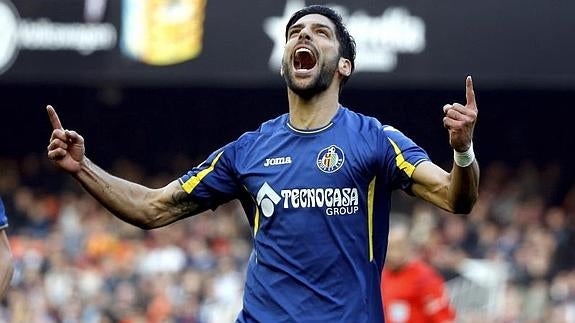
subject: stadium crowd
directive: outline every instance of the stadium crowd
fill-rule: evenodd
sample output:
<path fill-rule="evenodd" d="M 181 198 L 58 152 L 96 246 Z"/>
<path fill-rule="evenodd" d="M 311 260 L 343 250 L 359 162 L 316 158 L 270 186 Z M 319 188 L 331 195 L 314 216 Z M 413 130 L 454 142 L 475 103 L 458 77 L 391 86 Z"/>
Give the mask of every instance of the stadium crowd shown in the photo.
<path fill-rule="evenodd" d="M 10 225 L 8 231 L 16 268 L 11 288 L 0 304 L 0 322 L 27 323 L 76 322 L 97 323 L 110 322 L 133 323 L 211 323 L 232 322 L 240 308 L 245 264 L 251 250 L 251 232 L 241 209 L 235 202 L 160 229 L 145 231 L 115 219 L 75 182 L 55 169 L 43 155 L 31 155 L 20 159 L 0 157 L 0 193 L 5 203 Z M 480 200 L 469 216 L 450 215 L 413 199 L 402 193 L 394 195 L 393 216 L 407 219 L 412 225 L 411 236 L 418 247 L 420 257 L 434 266 L 448 282 L 453 303 L 458 310 L 458 322 L 545 323 L 575 323 L 575 183 L 565 181 L 564 170 L 559 164 L 536 165 L 528 160 L 515 165 L 498 161 L 482 164 Z M 140 164 L 119 158 L 109 169 L 112 173 L 156 188 L 179 176 L 197 162 L 180 156 L 165 164 L 165 172 L 154 176 Z"/>

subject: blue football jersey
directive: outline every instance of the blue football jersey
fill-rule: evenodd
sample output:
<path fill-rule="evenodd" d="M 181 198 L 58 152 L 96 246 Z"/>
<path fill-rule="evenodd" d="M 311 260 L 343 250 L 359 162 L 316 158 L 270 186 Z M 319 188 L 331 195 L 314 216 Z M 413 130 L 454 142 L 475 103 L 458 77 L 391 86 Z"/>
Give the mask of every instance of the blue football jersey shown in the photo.
<path fill-rule="evenodd" d="M 380 276 L 386 251 L 391 193 L 395 189 L 410 190 L 411 176 L 417 164 L 429 159 L 427 153 L 394 127 L 383 125 L 377 120 L 341 107 L 330 124 L 320 129 L 304 131 L 292 127 L 286 114 L 262 124 L 257 131 L 245 133 L 237 140 L 212 153 L 207 160 L 180 178 L 181 187 L 196 201 L 207 208 L 215 208 L 222 203 L 238 197 L 242 203 L 253 231 L 254 244 L 247 271 L 243 308 L 237 322 L 384 322 L 380 288 Z"/>

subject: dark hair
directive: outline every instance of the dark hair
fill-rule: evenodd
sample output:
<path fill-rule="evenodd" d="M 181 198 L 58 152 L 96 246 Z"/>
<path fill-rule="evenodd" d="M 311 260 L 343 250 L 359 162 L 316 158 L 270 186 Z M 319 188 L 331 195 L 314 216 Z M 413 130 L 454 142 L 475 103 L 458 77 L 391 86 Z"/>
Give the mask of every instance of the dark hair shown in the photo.
<path fill-rule="evenodd" d="M 319 14 L 324 16 L 331 20 L 335 26 L 336 37 L 340 45 L 339 53 L 341 57 L 350 60 L 353 74 L 355 65 L 356 49 L 356 45 L 355 41 L 348 31 L 344 24 L 341 15 L 334 10 L 328 7 L 320 5 L 310 5 L 299 10 L 292 15 L 286 26 L 285 33 L 286 40 L 287 42 L 289 28 L 297 21 L 304 16 L 312 14 Z M 344 76 L 341 86 L 345 83 L 350 76 Z"/>

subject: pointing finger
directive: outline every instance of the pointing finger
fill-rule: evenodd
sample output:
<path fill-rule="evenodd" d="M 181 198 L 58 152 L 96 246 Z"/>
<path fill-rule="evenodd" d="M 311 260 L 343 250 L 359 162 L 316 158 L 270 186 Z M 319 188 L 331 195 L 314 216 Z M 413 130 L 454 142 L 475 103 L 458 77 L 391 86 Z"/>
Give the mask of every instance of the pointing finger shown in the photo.
<path fill-rule="evenodd" d="M 52 124 L 53 129 L 63 129 L 62 125 L 57 114 L 55 110 L 51 105 L 47 105 L 46 109 L 50 120 L 51 126 Z"/>
<path fill-rule="evenodd" d="M 466 94 L 467 104 L 465 105 L 469 106 L 470 105 L 475 106 L 476 102 L 475 101 L 475 96 L 473 86 L 472 76 L 467 76 L 466 81 Z"/>

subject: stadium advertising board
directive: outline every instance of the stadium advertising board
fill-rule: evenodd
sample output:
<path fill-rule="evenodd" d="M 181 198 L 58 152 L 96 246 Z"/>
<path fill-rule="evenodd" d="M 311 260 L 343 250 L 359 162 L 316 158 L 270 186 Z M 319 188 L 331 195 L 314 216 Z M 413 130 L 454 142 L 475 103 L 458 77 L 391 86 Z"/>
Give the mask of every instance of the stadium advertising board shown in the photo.
<path fill-rule="evenodd" d="M 279 65 L 283 48 L 285 23 L 292 12 L 309 3 L 304 0 L 233 2 L 198 0 L 82 0 L 0 0 L 0 83 L 46 82 L 69 83 L 91 83 L 111 82 L 128 85 L 204 85 L 263 86 L 281 84 Z M 437 86 L 459 84 L 464 76 L 470 73 L 493 85 L 575 86 L 575 43 L 572 38 L 575 22 L 570 13 L 575 12 L 575 1 L 562 0 L 551 3 L 523 0 L 466 2 L 454 0 L 438 1 L 400 1 L 334 0 L 320 2 L 338 8 L 357 42 L 358 51 L 356 72 L 349 86 L 367 86 L 375 84 L 404 86 L 415 85 Z"/>

